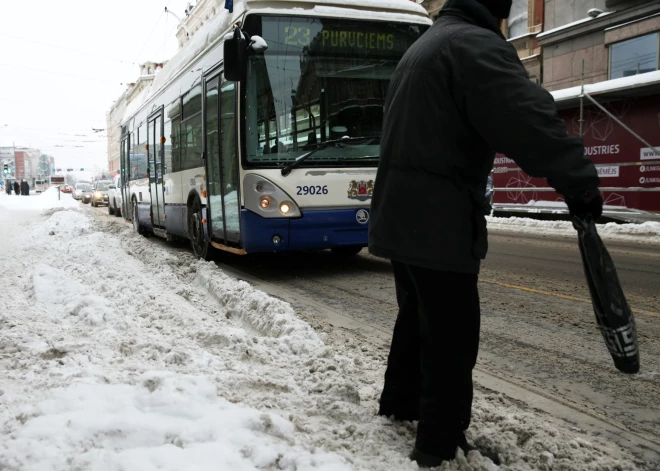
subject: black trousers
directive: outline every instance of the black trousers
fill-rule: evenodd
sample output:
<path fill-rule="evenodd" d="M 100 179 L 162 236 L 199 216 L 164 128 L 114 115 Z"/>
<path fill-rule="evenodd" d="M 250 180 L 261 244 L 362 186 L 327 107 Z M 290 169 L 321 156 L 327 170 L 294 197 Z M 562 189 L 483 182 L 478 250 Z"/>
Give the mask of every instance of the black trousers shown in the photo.
<path fill-rule="evenodd" d="M 393 262 L 397 300 L 399 311 L 395 326 L 381 400 L 380 414 L 409 420 L 419 419 L 416 447 L 423 452 L 440 456 L 448 454 L 452 458 L 457 446 L 465 443 L 464 432 L 470 423 L 473 394 L 472 371 L 476 363 L 478 352 L 480 321 L 480 309 L 476 275 L 439 271 Z"/>

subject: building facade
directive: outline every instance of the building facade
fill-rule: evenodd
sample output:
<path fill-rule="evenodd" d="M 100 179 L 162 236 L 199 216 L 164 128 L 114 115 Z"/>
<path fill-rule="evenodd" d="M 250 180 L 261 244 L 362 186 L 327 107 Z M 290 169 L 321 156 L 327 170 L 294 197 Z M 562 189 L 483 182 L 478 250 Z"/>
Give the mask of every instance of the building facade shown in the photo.
<path fill-rule="evenodd" d="M 184 11 L 184 16 L 182 17 L 176 32 L 177 41 L 180 49 L 184 47 L 193 35 L 209 20 L 224 8 L 225 0 L 200 0 L 194 5 L 190 4 Z"/>
<path fill-rule="evenodd" d="M 42 154 L 39 149 L 23 147 L 0 147 L 0 166 L 8 165 L 10 173 L 6 179 L 25 179 L 32 185 L 41 175 L 39 167 L 39 160 Z"/>
<path fill-rule="evenodd" d="M 159 63 L 153 62 L 146 62 L 140 65 L 140 73 L 139 78 L 135 82 L 128 84 L 126 89 L 119 98 L 115 101 L 110 109 L 106 114 L 108 167 L 109 175 L 116 175 L 120 169 L 120 152 L 121 122 L 124 116 L 125 111 L 128 105 L 146 89 L 150 86 L 159 70 L 163 68 L 166 62 Z"/>
<path fill-rule="evenodd" d="M 606 203 L 613 211 L 618 208 L 660 212 L 660 99 L 660 2 L 643 0 L 548 0 L 542 5 L 544 22 L 538 32 L 530 31 L 527 38 L 535 44 L 534 55 L 538 60 L 539 83 L 552 93 L 559 109 L 559 115 L 566 123 L 569 134 L 583 137 L 586 152 L 597 166 Z M 546 181 L 529 177 L 505 156 L 497 156 L 493 186 L 507 189 L 496 193 L 495 203 L 525 205 L 541 201 L 557 202 L 563 200 L 556 193 L 547 191 Z M 514 45 L 522 38 L 512 38 Z"/>

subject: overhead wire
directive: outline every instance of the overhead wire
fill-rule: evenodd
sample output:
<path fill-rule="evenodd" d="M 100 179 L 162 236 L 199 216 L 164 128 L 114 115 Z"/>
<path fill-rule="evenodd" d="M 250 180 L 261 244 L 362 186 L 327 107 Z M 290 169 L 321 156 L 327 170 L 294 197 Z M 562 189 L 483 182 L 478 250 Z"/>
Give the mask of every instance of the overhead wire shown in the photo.
<path fill-rule="evenodd" d="M 0 36 L 4 36 L 28 42 L 53 48 L 95 57 L 104 60 L 108 60 L 126 64 L 135 65 L 140 65 L 135 62 L 122 60 L 98 55 L 98 54 L 56 45 L 32 39 L 26 38 L 4 33 L 0 33 Z"/>
<path fill-rule="evenodd" d="M 49 74 L 62 76 L 93 81 L 108 83 L 118 85 L 122 84 L 119 82 L 112 81 L 96 78 L 83 76 L 52 71 L 53 70 L 47 70 L 10 64 L 0 63 L 0 67 L 6 67 L 34 71 Z"/>
<path fill-rule="evenodd" d="M 140 56 L 149 42 L 153 34 L 161 20 L 166 10 L 162 10 L 161 13 L 153 27 L 147 39 L 141 48 L 140 51 L 137 56 L 136 61 L 136 62 L 139 61 Z"/>

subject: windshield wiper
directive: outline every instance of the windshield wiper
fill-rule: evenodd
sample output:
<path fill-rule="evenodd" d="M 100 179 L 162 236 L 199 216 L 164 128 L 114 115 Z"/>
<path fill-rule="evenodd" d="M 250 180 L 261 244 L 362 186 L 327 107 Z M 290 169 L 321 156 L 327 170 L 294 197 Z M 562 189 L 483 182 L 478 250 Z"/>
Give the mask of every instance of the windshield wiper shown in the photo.
<path fill-rule="evenodd" d="M 296 168 L 300 165 L 307 159 L 313 155 L 320 150 L 322 150 L 332 144 L 344 143 L 358 140 L 373 139 L 380 136 L 370 136 L 352 137 L 344 136 L 344 137 L 337 139 L 325 141 L 316 145 L 316 148 L 304 154 L 299 157 L 294 161 L 282 168 L 281 173 L 282 176 L 288 176 L 294 168 Z"/>

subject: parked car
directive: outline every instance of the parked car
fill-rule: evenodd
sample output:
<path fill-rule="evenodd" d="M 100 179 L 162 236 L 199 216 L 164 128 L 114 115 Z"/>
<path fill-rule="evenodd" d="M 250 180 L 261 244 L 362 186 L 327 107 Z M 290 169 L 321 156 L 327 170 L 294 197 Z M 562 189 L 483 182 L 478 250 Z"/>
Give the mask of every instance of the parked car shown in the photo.
<path fill-rule="evenodd" d="M 97 181 L 94 185 L 91 197 L 91 206 L 96 207 L 101 204 L 109 204 L 108 193 L 109 188 L 113 182 L 109 180 L 104 180 L 100 181 Z"/>
<path fill-rule="evenodd" d="M 87 185 L 89 186 L 84 187 L 82 191 L 81 199 L 83 204 L 87 204 L 91 202 L 92 196 L 94 189 L 95 188 L 91 185 Z"/>
<path fill-rule="evenodd" d="M 80 200 L 82 199 L 83 191 L 85 188 L 91 186 L 89 183 L 77 183 L 75 187 L 72 192 L 72 197 L 76 200 Z"/>
<path fill-rule="evenodd" d="M 122 206 L 121 178 L 120 175 L 117 175 L 113 178 L 112 183 L 109 187 L 108 194 L 109 201 L 108 206 L 108 211 L 110 215 L 121 216 Z"/>

